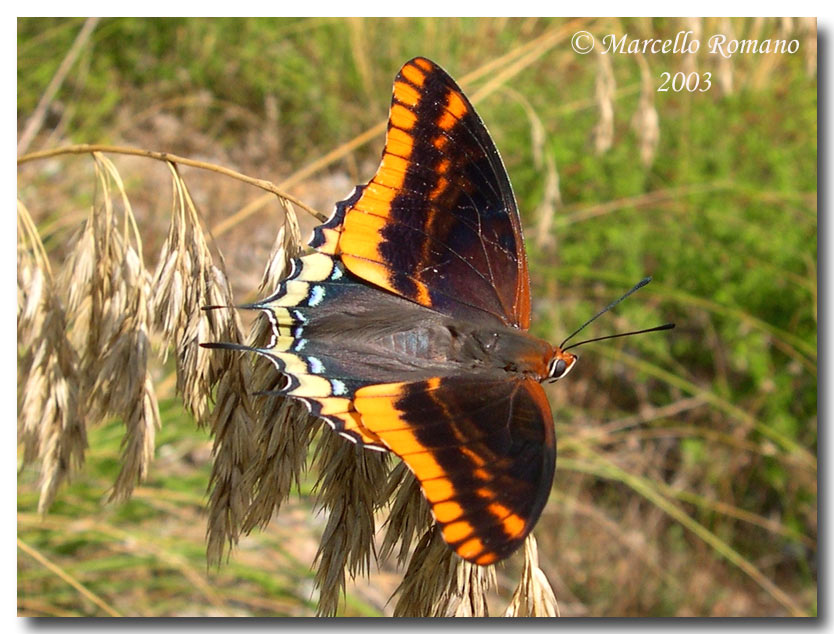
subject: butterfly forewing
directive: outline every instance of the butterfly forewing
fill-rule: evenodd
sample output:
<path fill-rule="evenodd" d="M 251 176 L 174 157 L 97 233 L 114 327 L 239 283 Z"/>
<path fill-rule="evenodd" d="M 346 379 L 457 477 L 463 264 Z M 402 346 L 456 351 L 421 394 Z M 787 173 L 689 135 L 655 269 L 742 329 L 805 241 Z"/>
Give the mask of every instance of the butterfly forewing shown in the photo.
<path fill-rule="evenodd" d="M 456 317 L 528 328 L 530 310 L 529 279 L 519 217 L 514 196 L 500 157 L 482 121 L 454 81 L 441 68 L 422 58 L 416 58 L 404 66 L 395 80 L 386 144 L 380 166 L 373 179 L 342 204 L 329 222 L 318 229 L 311 244 L 324 252 L 340 256 L 349 270 L 361 278 L 424 305 Z"/>

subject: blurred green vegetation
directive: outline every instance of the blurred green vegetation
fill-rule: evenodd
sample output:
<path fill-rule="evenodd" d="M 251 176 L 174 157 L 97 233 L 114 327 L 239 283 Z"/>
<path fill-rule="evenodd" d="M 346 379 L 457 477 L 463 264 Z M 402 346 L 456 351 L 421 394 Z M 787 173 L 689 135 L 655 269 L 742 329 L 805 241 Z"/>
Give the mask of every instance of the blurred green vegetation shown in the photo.
<path fill-rule="evenodd" d="M 805 53 L 817 35 L 796 22 L 731 20 L 736 35 L 790 33 L 802 43 L 798 55 L 733 57 L 728 69 L 702 50 L 696 70 L 713 74 L 713 88 L 705 93 L 650 92 L 659 116 L 659 143 L 650 166 L 640 162 L 641 131 L 631 124 L 641 96 L 641 69 L 634 56 L 614 57 L 614 139 L 609 150 L 597 154 L 592 138 L 600 117 L 595 96 L 600 57 L 571 52 L 569 34 L 477 105 L 505 160 L 524 219 L 534 287 L 535 332 L 556 341 L 647 273 L 655 282 L 593 326 L 593 335 L 675 321 L 676 331 L 583 348 L 581 368 L 550 391 L 560 444 L 554 495 L 536 532 L 545 567 L 565 613 L 601 615 L 770 615 L 790 612 L 784 601 L 727 553 L 735 553 L 808 615 L 816 613 L 816 347 L 817 76 Z M 103 19 L 51 108 L 46 124 L 59 131 L 45 143 L 117 142 L 188 155 L 199 134 L 236 168 L 277 182 L 385 118 L 394 74 L 403 62 L 418 54 L 435 59 L 457 79 L 565 24 L 565 20 L 439 19 L 354 20 L 308 19 Z M 101 498 L 118 471 L 119 425 L 93 431 L 86 464 L 43 521 L 36 520 L 36 473 L 21 472 L 19 536 L 110 600 L 124 614 L 148 614 L 202 613 L 310 614 L 310 571 L 279 544 L 281 532 L 255 534 L 201 589 L 188 580 L 205 572 L 199 526 L 208 478 L 208 457 L 188 459 L 209 442 L 170 398 L 163 400 L 163 424 L 151 478 L 129 504 L 102 507 Z M 19 19 L 18 24 L 18 117 L 22 129 L 83 23 L 80 19 Z M 98 613 L 65 583 L 21 553 L 18 586 L 21 614 Z M 586 20 L 576 25 L 591 32 L 674 38 L 683 20 Z M 367 179 L 380 150 L 379 138 L 328 169 Z M 240 139 L 266 125 L 278 141 L 276 152 L 247 163 Z M 148 113 L 181 122 L 182 134 L 160 146 Z M 680 71 L 683 56 L 646 56 L 656 87 L 662 71 Z M 725 546 L 705 540 L 656 501 L 654 494 L 674 505 Z M 556 163 L 562 204 L 546 208 L 547 158 Z M 381 610 L 350 593 L 344 614 L 366 614 Z M 702 40 L 724 28 L 718 20 L 705 20 Z M 273 237 L 275 229 L 254 218 L 247 224 Z M 719 75 L 730 72 L 733 90 L 721 89 Z M 275 553 L 263 561 L 246 555 L 249 550 Z M 542 218 L 552 213 L 551 230 L 542 233 Z M 232 601 L 243 588 L 252 601 Z M 491 77 L 465 87 L 470 95 Z"/>

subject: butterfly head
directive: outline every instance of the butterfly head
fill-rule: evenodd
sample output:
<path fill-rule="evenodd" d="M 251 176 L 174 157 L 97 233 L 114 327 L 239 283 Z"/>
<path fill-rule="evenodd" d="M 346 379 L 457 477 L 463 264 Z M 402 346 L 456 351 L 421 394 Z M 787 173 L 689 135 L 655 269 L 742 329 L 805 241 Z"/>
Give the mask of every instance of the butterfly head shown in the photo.
<path fill-rule="evenodd" d="M 560 349 L 556 349 L 555 352 L 548 365 L 548 373 L 546 379 L 549 382 L 554 382 L 566 376 L 575 365 L 576 361 L 578 360 L 578 356 L 569 352 L 566 352 Z"/>

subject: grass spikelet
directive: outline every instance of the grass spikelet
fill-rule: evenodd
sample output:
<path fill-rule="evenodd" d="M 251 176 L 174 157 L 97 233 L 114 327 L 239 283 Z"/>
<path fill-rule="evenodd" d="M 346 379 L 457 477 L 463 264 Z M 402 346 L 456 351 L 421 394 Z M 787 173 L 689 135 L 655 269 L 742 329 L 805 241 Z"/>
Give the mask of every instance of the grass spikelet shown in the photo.
<path fill-rule="evenodd" d="M 252 431 L 253 425 L 247 387 L 249 379 L 246 365 L 238 361 L 232 369 L 224 374 L 218 383 L 216 393 L 216 402 L 210 417 L 210 425 L 214 440 L 213 453 L 214 459 L 210 481 L 210 495 L 208 507 L 207 556 L 210 563 L 219 564 L 227 550 L 237 543 L 242 529 L 244 519 L 251 500 L 251 488 L 244 486 L 244 473 L 251 462 L 254 451 Z"/>
<path fill-rule="evenodd" d="M 315 433 L 320 428 L 319 419 L 308 416 L 305 407 L 286 398 L 270 395 L 252 398 L 255 407 L 254 422 L 255 454 L 245 474 L 244 486 L 252 491 L 252 501 L 244 519 L 243 530 L 247 533 L 257 526 L 264 528 L 289 495 L 293 485 L 299 486 L 300 478 L 305 466 L 308 449 Z M 277 388 L 285 380 L 275 373 L 273 388 Z M 253 383 L 262 383 L 253 373 Z"/>
<path fill-rule="evenodd" d="M 444 543 L 440 534 L 434 525 L 423 534 L 413 552 L 402 581 L 395 592 L 399 599 L 394 610 L 394 617 L 448 616 L 450 603 L 453 597 L 452 589 L 458 586 L 457 568 L 462 562 Z"/>
<path fill-rule="evenodd" d="M 173 203 L 172 218 L 167 237 L 161 250 L 152 285 L 154 291 L 152 324 L 165 340 L 176 347 L 182 340 L 190 319 L 200 308 L 200 285 L 191 283 L 205 269 L 209 254 L 196 218 L 192 217 L 186 199 L 187 191 L 176 167 L 169 163 L 173 185 Z"/>
<path fill-rule="evenodd" d="M 154 280 L 153 323 L 167 342 L 176 348 L 177 387 L 186 407 L 201 425 L 208 420 L 210 394 L 227 367 L 239 371 L 241 363 L 240 356 L 227 351 L 209 350 L 198 347 L 200 342 L 217 341 L 241 342 L 242 338 L 240 322 L 236 312 L 232 310 L 201 310 L 204 305 L 218 305 L 231 306 L 234 302 L 228 283 L 221 269 L 213 264 L 211 255 L 200 225 L 199 215 L 185 183 L 174 165 L 169 163 L 174 187 L 174 212 L 168 236 L 163 246 Z"/>
<path fill-rule="evenodd" d="M 284 222 L 277 235 L 268 259 L 258 290 L 261 295 L 266 291 L 270 292 L 275 289 L 283 278 L 287 275 L 290 260 L 298 256 L 301 251 L 301 243 L 300 230 L 297 218 L 291 203 L 282 197 L 278 199 L 285 212 Z"/>
<path fill-rule="evenodd" d="M 595 81 L 595 98 L 599 114 L 599 119 L 593 131 L 594 145 L 596 153 L 600 155 L 609 150 L 613 144 L 614 134 L 614 101 L 616 90 L 616 83 L 614 78 L 611 60 L 611 55 L 599 53 L 597 56 L 598 66 Z"/>
<path fill-rule="evenodd" d="M 126 432 L 122 442 L 121 468 L 110 495 L 110 500 L 121 501 L 126 500 L 132 494 L 134 486 L 145 479 L 154 456 L 155 438 L 156 431 L 161 425 L 158 405 L 154 388 L 150 376 L 146 375 L 139 397 L 135 400 L 125 421 Z"/>
<path fill-rule="evenodd" d="M 59 281 L 60 288 L 67 289 L 67 303 L 68 315 L 72 322 L 72 339 L 79 353 L 85 399 L 97 400 L 93 388 L 99 373 L 101 358 L 114 332 L 118 331 L 126 312 L 126 295 L 118 269 L 125 258 L 125 241 L 116 229 L 116 211 L 111 193 L 114 185 L 107 160 L 99 155 L 94 155 L 97 184 L 97 202 L 92 205 Z M 98 415 L 105 409 L 97 402 L 92 405 Z"/>
<path fill-rule="evenodd" d="M 309 416 L 303 405 L 274 393 L 287 381 L 269 360 L 260 356 L 254 356 L 248 388 L 253 408 L 253 430 L 255 453 L 245 475 L 246 485 L 253 491 L 253 498 L 244 523 L 244 530 L 248 532 L 256 526 L 265 526 L 287 498 L 294 482 L 298 487 L 313 435 L 320 426 L 322 420 Z M 249 345 L 258 346 L 267 343 L 272 333 L 272 325 L 265 315 L 259 315 L 250 334 Z M 273 251 L 272 261 L 283 258 L 285 250 Z M 265 277 L 269 274 L 269 265 Z"/>
<path fill-rule="evenodd" d="M 641 161 L 644 167 L 649 167 L 652 163 L 656 154 L 660 138 L 659 117 L 654 102 L 655 87 L 653 78 L 647 61 L 644 56 L 638 54 L 637 58 L 641 73 L 641 91 L 637 108 L 632 118 L 631 124 L 637 135 Z"/>
<path fill-rule="evenodd" d="M 174 198 L 172 223 L 161 253 L 154 281 L 153 321 L 168 343 L 176 349 L 177 388 L 186 407 L 201 425 L 208 424 L 214 437 L 214 460 L 210 482 L 207 556 L 210 563 L 219 563 L 232 545 L 237 544 L 252 492 L 243 485 L 245 472 L 254 452 L 252 410 L 248 395 L 248 367 L 239 353 L 221 350 L 207 350 L 198 345 L 203 342 L 222 341 L 240 343 L 242 338 L 239 316 L 233 309 L 201 310 L 206 305 L 233 306 L 234 298 L 221 266 L 214 264 L 200 224 L 199 214 L 186 185 L 174 164 L 168 163 L 172 176 Z M 210 409 L 210 398 L 216 387 L 215 406 Z"/>
<path fill-rule="evenodd" d="M 246 484 L 252 491 L 253 499 L 244 522 L 244 530 L 248 532 L 256 526 L 265 527 L 273 515 L 287 498 L 293 485 L 299 486 L 301 474 L 305 466 L 307 454 L 313 436 L 320 426 L 321 420 L 309 415 L 303 405 L 273 393 L 285 383 L 285 379 L 268 359 L 256 355 L 253 359 L 249 391 L 259 395 L 253 397 L 255 452 L 252 462 L 245 475 Z M 259 293 L 272 292 L 288 273 L 290 260 L 300 254 L 300 231 L 295 213 L 290 203 L 278 198 L 285 211 L 285 219 L 273 246 L 259 286 Z M 266 345 L 273 333 L 272 323 L 261 313 L 253 324 L 248 343 L 253 346 Z"/>
<path fill-rule="evenodd" d="M 454 616 L 459 617 L 484 617 L 489 615 L 486 597 L 487 590 L 496 583 L 495 566 L 478 566 L 462 560 L 458 565 L 456 587 L 453 591 L 450 607 Z"/>
<path fill-rule="evenodd" d="M 400 597 L 394 610 L 394 616 L 488 616 L 486 592 L 496 583 L 495 566 L 477 566 L 461 559 L 450 550 L 441 537 L 436 525 L 432 524 L 420 539 L 412 554 L 402 582 L 394 594 Z"/>
<path fill-rule="evenodd" d="M 121 317 L 112 321 L 119 326 L 108 337 L 98 374 L 93 387 L 94 400 L 93 419 L 102 419 L 109 415 L 120 415 L 124 420 L 125 436 L 122 442 L 122 466 L 111 493 L 111 499 L 123 500 L 129 497 L 135 483 L 141 482 L 146 476 L 153 457 L 155 434 L 161 423 L 154 389 L 148 367 L 150 344 L 148 329 L 148 297 L 147 274 L 133 248 L 128 246 L 121 267 L 122 271 L 123 291 L 129 296 L 121 313 L 112 317 Z"/>
<path fill-rule="evenodd" d="M 24 454 L 30 456 L 36 453 L 41 462 L 39 512 L 44 513 L 51 504 L 59 486 L 73 470 L 82 464 L 87 444 L 85 426 L 81 408 L 75 353 L 66 338 L 67 325 L 65 316 L 56 294 L 50 288 L 44 295 L 44 320 L 39 335 L 33 343 L 34 354 L 28 377 L 24 386 L 19 421 L 24 432 L 23 440 L 28 449 Z"/>
<path fill-rule="evenodd" d="M 544 573 L 539 567 L 537 547 L 536 541 L 532 533 L 525 539 L 524 550 L 524 564 L 519 583 L 503 616 L 514 617 L 551 617 L 560 615 L 557 601 L 552 589 Z"/>
<path fill-rule="evenodd" d="M 77 356 L 67 337 L 67 321 L 65 312 L 55 288 L 49 263 L 31 217 L 23 204 L 18 202 L 18 218 L 20 230 L 19 259 L 27 268 L 21 274 L 31 282 L 21 289 L 27 301 L 18 322 L 27 336 L 26 357 L 21 378 L 18 419 L 18 437 L 24 448 L 24 463 L 37 459 L 41 460 L 40 489 L 38 511 L 43 514 L 50 505 L 60 485 L 72 471 L 83 463 L 87 443 L 85 426 L 80 405 L 78 366 Z"/>
<path fill-rule="evenodd" d="M 18 241 L 17 250 L 17 274 L 18 284 L 17 323 L 18 345 L 26 350 L 35 334 L 40 330 L 43 320 L 44 285 L 48 283 L 45 277 L 51 277 L 51 268 L 36 228 L 28 210 L 21 200 L 17 200 Z"/>
<path fill-rule="evenodd" d="M 321 615 L 334 615 L 338 607 L 339 595 L 344 591 L 346 571 L 352 576 L 368 573 L 373 552 L 375 525 L 374 511 L 380 505 L 380 494 L 384 487 L 388 469 L 388 455 L 365 450 L 335 434 L 326 431 L 320 435 L 316 451 L 316 462 L 320 475 L 316 486 L 319 504 L 329 514 L 316 557 L 317 566 L 315 582 L 320 594 L 317 613 Z"/>
<path fill-rule="evenodd" d="M 309 416 L 304 406 L 274 393 L 285 383 L 285 379 L 268 359 L 256 355 L 252 360 L 251 378 L 248 389 L 252 396 L 253 414 L 253 430 L 255 453 L 245 475 L 245 486 L 252 491 L 252 501 L 245 518 L 243 528 L 247 532 L 258 526 L 265 527 L 273 515 L 287 498 L 293 485 L 299 486 L 301 474 L 306 464 L 307 453 L 313 436 L 320 426 L 320 419 Z M 290 203 L 279 196 L 279 201 L 285 212 L 285 218 L 271 250 L 259 287 L 259 293 L 271 293 L 288 273 L 290 260 L 301 253 L 300 232 L 296 215 Z M 248 340 L 250 346 L 266 345 L 273 333 L 272 323 L 261 313 L 254 322 Z"/>
<path fill-rule="evenodd" d="M 102 204 L 92 209 L 71 256 L 71 265 L 65 268 L 68 303 L 74 310 L 73 334 L 80 354 L 84 413 L 89 425 L 117 416 L 125 423 L 125 436 L 122 443 L 122 467 L 111 492 L 111 499 L 127 499 L 134 485 L 146 476 L 153 454 L 155 432 L 160 423 L 158 407 L 148 367 L 150 345 L 148 318 L 149 277 L 141 257 L 141 241 L 121 177 L 111 160 L 95 152 L 94 157 Z M 118 212 L 111 193 L 114 188 L 120 197 L 123 231 L 118 231 Z"/>
<path fill-rule="evenodd" d="M 17 306 L 18 362 L 18 404 L 23 398 L 21 377 L 28 377 L 33 360 L 32 341 L 36 333 L 40 332 L 43 321 L 43 295 L 44 277 L 43 270 L 36 265 L 28 251 L 19 244 L 17 270 L 18 283 L 17 292 L 18 299 Z"/>
<path fill-rule="evenodd" d="M 531 142 L 531 149 L 534 166 L 538 172 L 545 171 L 546 177 L 543 196 L 533 216 L 537 219 L 535 232 L 536 236 L 536 242 L 540 247 L 549 246 L 555 246 L 555 239 L 551 231 L 553 220 L 558 209 L 562 207 L 562 202 L 559 177 L 554 156 L 546 147 L 547 135 L 544 124 L 535 109 L 525 97 L 512 89 L 504 89 L 510 94 L 521 104 L 527 115 L 530 124 Z"/>
<path fill-rule="evenodd" d="M 41 311 L 44 280 L 43 270 L 34 263 L 31 255 L 24 249 L 18 248 L 17 271 L 18 291 L 17 314 L 17 323 L 18 343 L 25 344 L 29 342 L 33 333 L 38 330 L 42 319 Z"/>
<path fill-rule="evenodd" d="M 419 483 L 403 462 L 398 462 L 391 471 L 382 499 L 393 500 L 385 525 L 386 530 L 379 553 L 380 559 L 385 560 L 397 549 L 397 561 L 401 567 L 408 559 L 411 547 L 417 536 L 423 534 L 432 524 L 433 520 L 429 507 L 420 489 Z"/>
<path fill-rule="evenodd" d="M 214 439 L 213 453 L 214 460 L 210 482 L 208 541 L 207 551 L 209 562 L 219 564 L 227 548 L 236 544 L 242 531 L 245 516 L 251 502 L 252 492 L 244 476 L 255 455 L 253 415 L 249 394 L 250 376 L 248 360 L 239 353 L 232 351 L 205 350 L 196 345 L 200 341 L 241 341 L 241 326 L 237 312 L 233 308 L 209 311 L 200 311 L 201 335 L 192 343 L 188 339 L 185 345 L 197 354 L 220 352 L 224 354 L 210 356 L 205 366 L 205 374 L 198 374 L 209 386 L 216 385 L 215 404 L 207 419 Z M 205 298 L 209 305 L 232 305 L 234 301 L 227 279 L 219 267 L 211 265 L 207 273 L 210 277 L 205 286 Z"/>
<path fill-rule="evenodd" d="M 488 616 L 486 594 L 490 586 L 495 584 L 495 566 L 477 566 L 459 558 L 444 543 L 435 524 L 423 534 L 415 548 L 402 582 L 395 592 L 400 597 L 394 611 L 394 616 L 408 617 L 427 616 L 437 617 L 452 616 Z"/>

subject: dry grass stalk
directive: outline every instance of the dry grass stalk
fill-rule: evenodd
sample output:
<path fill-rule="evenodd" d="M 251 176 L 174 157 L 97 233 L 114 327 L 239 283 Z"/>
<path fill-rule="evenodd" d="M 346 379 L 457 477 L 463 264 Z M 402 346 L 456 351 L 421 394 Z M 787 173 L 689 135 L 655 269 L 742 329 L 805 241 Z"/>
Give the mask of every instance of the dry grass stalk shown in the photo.
<path fill-rule="evenodd" d="M 637 135 L 641 161 L 644 167 L 649 167 L 655 158 L 660 138 L 659 116 L 654 103 L 655 88 L 654 81 L 649 65 L 644 56 L 638 54 L 637 58 L 641 73 L 641 91 L 637 109 L 632 118 L 631 124 Z"/>
<path fill-rule="evenodd" d="M 87 440 L 78 387 L 77 360 L 74 350 L 66 339 L 67 323 L 57 295 L 51 287 L 44 295 L 44 321 L 39 335 L 33 345 L 34 351 L 29 373 L 23 391 L 19 421 L 24 432 L 23 439 L 25 447 L 24 457 L 32 457 L 35 453 L 41 462 L 39 512 L 44 513 L 51 504 L 59 486 L 73 470 L 83 463 Z"/>
<path fill-rule="evenodd" d="M 536 541 L 532 533 L 527 538 L 524 545 L 524 552 L 525 558 L 524 565 L 519 583 L 504 616 L 515 617 L 547 617 L 560 616 L 558 604 L 554 593 L 544 573 L 539 567 Z"/>
<path fill-rule="evenodd" d="M 39 512 L 44 513 L 52 502 L 59 486 L 82 463 L 87 445 L 86 430 L 82 416 L 77 355 L 67 338 L 67 319 L 36 229 L 24 205 L 18 202 L 18 213 L 21 243 L 19 247 L 29 251 L 31 255 L 21 257 L 30 272 L 23 275 L 35 284 L 23 288 L 23 294 L 26 298 L 25 308 L 21 316 L 28 341 L 26 347 L 28 357 L 21 375 L 22 387 L 19 400 L 18 425 L 18 437 L 24 448 L 24 463 L 37 459 L 41 461 Z"/>
<path fill-rule="evenodd" d="M 301 254 L 301 240 L 299 224 L 294 210 L 291 203 L 285 199 L 279 197 L 279 201 L 285 212 L 284 223 L 278 232 L 263 274 L 258 290 L 259 294 L 274 291 L 289 272 L 290 261 Z"/>
<path fill-rule="evenodd" d="M 268 359 L 256 355 L 252 360 L 251 382 L 247 389 L 253 394 L 255 453 L 251 464 L 244 475 L 246 488 L 252 491 L 252 500 L 244 521 L 243 530 L 247 532 L 258 526 L 265 527 L 273 515 L 287 498 L 293 485 L 299 486 L 301 474 L 305 466 L 308 449 L 313 436 L 320 426 L 320 419 L 309 416 L 303 405 L 274 393 L 285 383 L 285 379 Z M 288 273 L 291 258 L 298 256 L 301 250 L 300 233 L 296 216 L 289 202 L 280 199 L 285 211 L 285 221 L 278 233 L 259 287 L 260 292 L 271 292 Z M 254 346 L 266 344 L 272 335 L 272 323 L 262 313 L 254 323 L 248 343 Z"/>
<path fill-rule="evenodd" d="M 51 277 L 51 268 L 36 228 L 24 204 L 19 199 L 17 203 L 18 215 L 17 279 L 18 283 L 17 324 L 18 342 L 19 346 L 27 347 L 35 334 L 39 331 L 43 320 L 42 304 L 45 280 L 45 276 Z"/>
<path fill-rule="evenodd" d="M 344 592 L 346 571 L 353 577 L 357 574 L 368 574 L 373 553 L 375 526 L 374 512 L 381 504 L 380 494 L 384 490 L 389 468 L 388 455 L 365 450 L 333 433 L 322 433 L 316 449 L 316 462 L 320 476 L 316 485 L 318 503 L 329 514 L 316 557 L 317 568 L 314 582 L 319 591 L 318 615 L 334 615 L 338 607 L 340 594 Z"/>
<path fill-rule="evenodd" d="M 600 156 L 612 147 L 614 135 L 614 100 L 616 92 L 616 87 L 610 55 L 597 53 L 598 67 L 595 82 L 595 97 L 599 112 L 599 120 L 593 131 L 595 152 Z"/>
<path fill-rule="evenodd" d="M 417 536 L 422 535 L 432 526 L 433 520 L 428 504 L 420 490 L 419 483 L 403 462 L 399 462 L 391 471 L 383 497 L 386 501 L 393 499 L 385 524 L 386 530 L 379 554 L 380 559 L 385 560 L 397 549 L 397 561 L 400 566 L 404 565 L 408 559 L 411 548 Z"/>
<path fill-rule="evenodd" d="M 691 38 L 692 41 L 702 41 L 703 25 L 703 18 L 697 17 L 692 17 L 688 18 L 682 18 L 681 28 L 684 32 L 688 31 L 692 31 Z M 684 55 L 681 64 L 681 71 L 686 75 L 698 71 L 698 61 L 700 48 L 694 53 Z"/>
<path fill-rule="evenodd" d="M 802 47 L 804 48 L 806 72 L 810 75 L 816 74 L 817 68 L 817 19 L 814 17 L 803 17 L 799 19 L 799 30 L 802 37 Z"/>
<path fill-rule="evenodd" d="M 492 566 L 475 570 L 476 566 L 462 560 L 447 547 L 434 524 L 421 538 L 414 550 L 402 582 L 395 592 L 399 597 L 393 616 L 404 617 L 430 616 L 435 617 L 450 616 L 458 612 L 472 616 L 486 616 L 485 591 L 494 578 L 494 571 Z"/>
<path fill-rule="evenodd" d="M 558 209 L 562 207 L 562 202 L 560 190 L 560 181 L 555 159 L 552 153 L 548 152 L 544 158 L 546 178 L 544 188 L 544 193 L 541 201 L 535 212 L 538 222 L 536 229 L 536 241 L 540 248 L 550 247 L 555 250 L 556 246 L 556 238 L 552 230 L 553 220 Z"/>
<path fill-rule="evenodd" d="M 253 427 L 252 414 L 248 394 L 249 373 L 247 365 L 239 362 L 218 381 L 216 393 L 216 403 L 210 418 L 211 429 L 214 439 L 213 452 L 214 458 L 210 481 L 210 495 L 208 507 L 207 552 L 209 563 L 219 564 L 228 550 L 238 542 L 246 514 L 252 499 L 251 488 L 244 485 L 244 473 L 251 463 L 255 450 L 252 433 Z"/>
<path fill-rule="evenodd" d="M 146 374 L 144 383 L 125 420 L 126 433 L 122 441 L 122 467 L 115 482 L 110 496 L 110 500 L 124 500 L 130 497 L 136 484 L 143 481 L 147 476 L 154 454 L 156 430 L 161 427 L 158 402 L 150 375 Z"/>
<path fill-rule="evenodd" d="M 320 419 L 309 417 L 304 406 L 283 397 L 270 395 L 252 397 L 255 408 L 254 422 L 255 454 L 250 465 L 244 475 L 244 487 L 252 492 L 252 499 L 243 522 L 243 531 L 248 532 L 257 526 L 265 528 L 273 516 L 289 496 L 293 486 L 300 487 L 300 478 L 305 466 L 309 447 L 315 434 L 320 427 Z M 270 389 L 277 389 L 285 380 L 272 369 L 273 383 Z M 265 385 L 264 381 L 252 372 L 253 384 Z"/>
<path fill-rule="evenodd" d="M 479 566 L 464 562 L 460 562 L 457 571 L 457 587 L 452 594 L 452 600 L 449 605 L 454 617 L 484 617 L 489 615 L 486 597 L 489 588 L 496 584 L 496 574 L 494 566 Z"/>
<path fill-rule="evenodd" d="M 716 79 L 721 92 L 724 95 L 732 94 L 734 86 L 733 75 L 732 59 L 718 54 L 717 59 Z M 735 35 L 729 18 L 722 18 L 719 22 L 719 28 L 718 32 L 724 35 L 728 41 L 734 39 Z"/>
<path fill-rule="evenodd" d="M 199 215 L 188 190 L 175 165 L 169 163 L 174 187 L 174 212 L 168 236 L 163 246 L 154 280 L 153 321 L 156 328 L 176 350 L 177 388 L 186 406 L 200 424 L 207 422 L 209 398 L 213 388 L 227 368 L 237 371 L 241 365 L 240 356 L 226 351 L 202 349 L 198 343 L 210 341 L 241 342 L 241 329 L 237 313 L 232 310 L 203 311 L 202 306 L 209 305 L 230 306 L 234 303 L 230 289 L 221 270 L 213 265 L 212 258 L 200 225 Z"/>
<path fill-rule="evenodd" d="M 511 94 L 523 107 L 530 123 L 531 145 L 534 166 L 540 173 L 543 169 L 546 174 L 543 197 L 534 214 L 537 219 L 536 234 L 536 242 L 539 247 L 555 247 L 555 238 L 551 231 L 553 220 L 557 211 L 562 205 L 559 176 L 553 154 L 546 147 L 547 136 L 543 122 L 536 111 L 527 99 L 516 91 L 505 87 L 505 92 Z"/>
<path fill-rule="evenodd" d="M 250 377 L 248 359 L 233 351 L 210 350 L 223 353 L 209 357 L 204 367 L 197 366 L 193 382 L 189 383 L 187 374 L 185 384 L 205 391 L 206 399 L 211 393 L 212 387 L 216 385 L 215 404 L 208 416 L 208 423 L 214 439 L 213 451 L 214 459 L 210 481 L 207 557 L 210 563 L 219 563 L 229 547 L 237 544 L 252 497 L 252 488 L 245 486 L 244 474 L 255 456 L 253 411 L 249 395 Z M 208 311 L 198 311 L 198 316 L 193 316 L 180 344 L 177 360 L 200 359 L 206 350 L 197 345 L 203 341 L 241 341 L 241 326 L 237 312 L 231 308 Z M 227 279 L 219 267 L 212 265 L 204 272 L 202 297 L 206 305 L 232 306 L 234 302 Z M 195 368 L 186 363 L 182 364 L 186 372 Z M 222 357 L 226 357 L 225 366 L 219 364 Z"/>
<path fill-rule="evenodd" d="M 762 90 L 772 82 L 777 73 L 778 66 L 784 63 L 785 56 L 775 51 L 757 56 L 755 65 L 747 78 L 740 74 L 740 82 L 756 91 Z M 793 37 L 794 23 L 792 18 L 769 19 L 770 26 L 767 37 L 775 37 L 781 39 L 789 40 Z"/>
<path fill-rule="evenodd" d="M 74 41 L 40 99 L 34 111 L 27 121 L 26 126 L 20 136 L 17 148 L 18 155 L 25 152 L 41 128 L 46 117 L 50 106 L 53 102 L 61 86 L 89 40 L 100 18 L 88 17 L 85 21 Z"/>
<path fill-rule="evenodd" d="M 148 369 L 149 344 L 148 319 L 149 276 L 142 262 L 140 237 L 121 177 L 111 161 L 99 154 L 94 154 L 101 204 L 92 209 L 66 267 L 63 287 L 68 289 L 68 304 L 71 310 L 73 338 L 79 351 L 85 416 L 88 426 L 118 415 L 125 421 L 125 436 L 123 443 L 122 467 L 111 492 L 111 500 L 128 498 L 134 485 L 146 477 L 153 454 L 155 433 L 160 424 L 157 401 Z M 121 215 L 118 211 L 111 193 L 115 188 L 121 200 Z M 123 231 L 117 231 L 119 214 L 123 217 Z"/>

